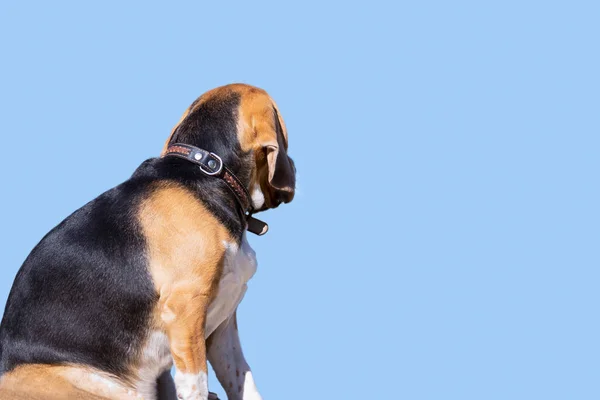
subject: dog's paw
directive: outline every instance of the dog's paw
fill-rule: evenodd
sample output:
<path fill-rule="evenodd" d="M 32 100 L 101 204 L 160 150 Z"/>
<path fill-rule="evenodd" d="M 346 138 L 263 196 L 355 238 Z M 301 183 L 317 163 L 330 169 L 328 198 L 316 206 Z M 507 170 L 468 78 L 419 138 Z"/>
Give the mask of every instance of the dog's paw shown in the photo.
<path fill-rule="evenodd" d="M 176 371 L 174 379 L 177 393 L 177 398 L 180 400 L 208 400 L 209 396 L 206 373 L 202 372 L 198 374 L 192 374 L 182 373 L 176 369 Z"/>

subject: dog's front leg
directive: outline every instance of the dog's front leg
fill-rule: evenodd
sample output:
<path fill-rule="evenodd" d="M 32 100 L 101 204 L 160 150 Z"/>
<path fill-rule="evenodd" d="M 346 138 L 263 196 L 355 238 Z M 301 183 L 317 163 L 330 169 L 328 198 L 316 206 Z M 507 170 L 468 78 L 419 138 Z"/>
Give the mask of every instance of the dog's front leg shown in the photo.
<path fill-rule="evenodd" d="M 173 289 L 165 300 L 161 317 L 165 325 L 170 344 L 170 348 L 176 370 L 174 379 L 178 400 L 208 400 L 208 386 L 206 348 L 204 337 L 207 307 L 210 302 L 210 296 L 198 291 L 197 286 L 193 285 L 185 285 Z"/>
<path fill-rule="evenodd" d="M 231 317 L 221 324 L 207 340 L 207 344 L 208 358 L 215 372 L 217 377 L 227 394 L 229 400 L 263 400 L 257 389 L 250 369 L 242 352 L 237 325 L 236 314 L 234 313 Z"/>

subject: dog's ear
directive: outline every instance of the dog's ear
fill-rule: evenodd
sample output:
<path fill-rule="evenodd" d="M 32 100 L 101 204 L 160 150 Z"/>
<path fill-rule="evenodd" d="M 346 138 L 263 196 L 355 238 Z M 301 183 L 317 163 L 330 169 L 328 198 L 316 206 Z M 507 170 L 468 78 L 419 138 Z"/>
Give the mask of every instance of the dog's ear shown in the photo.
<path fill-rule="evenodd" d="M 287 138 L 284 132 L 284 127 L 276 107 L 273 107 L 275 133 L 276 145 L 272 138 L 264 147 L 266 153 L 268 172 L 268 183 L 272 191 L 273 203 L 278 204 L 282 202 L 287 204 L 293 199 L 295 191 L 295 167 L 293 161 L 287 154 Z"/>

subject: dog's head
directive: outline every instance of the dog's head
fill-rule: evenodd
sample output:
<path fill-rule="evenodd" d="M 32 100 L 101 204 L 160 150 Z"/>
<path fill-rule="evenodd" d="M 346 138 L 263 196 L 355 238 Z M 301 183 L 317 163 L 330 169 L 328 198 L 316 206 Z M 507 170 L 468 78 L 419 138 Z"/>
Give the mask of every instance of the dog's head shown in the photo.
<path fill-rule="evenodd" d="M 214 89 L 202 95 L 189 107 L 173 130 L 163 149 L 163 155 L 169 145 L 175 143 L 183 143 L 195 146 L 214 153 L 221 157 L 224 163 L 242 180 L 251 195 L 254 209 L 261 211 L 292 201 L 295 191 L 295 166 L 288 154 L 288 137 L 285 124 L 275 103 L 264 90 L 244 84 L 233 84 Z"/>

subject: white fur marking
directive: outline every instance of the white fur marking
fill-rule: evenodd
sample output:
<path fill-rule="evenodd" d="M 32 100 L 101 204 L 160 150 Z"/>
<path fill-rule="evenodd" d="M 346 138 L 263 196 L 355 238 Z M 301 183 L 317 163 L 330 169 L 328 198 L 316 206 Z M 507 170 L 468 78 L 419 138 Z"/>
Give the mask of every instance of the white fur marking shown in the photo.
<path fill-rule="evenodd" d="M 174 379 L 177 392 L 178 399 L 185 400 L 208 400 L 208 385 L 207 374 L 201 371 L 200 373 L 196 374 L 181 373 L 178 369 L 176 371 Z"/>
<path fill-rule="evenodd" d="M 255 209 L 259 209 L 264 205 L 265 201 L 264 193 L 262 191 L 260 187 L 260 185 L 256 185 L 252 191 L 251 195 L 252 203 L 252 204 Z"/>
<path fill-rule="evenodd" d="M 206 338 L 211 334 L 226 320 L 231 317 L 242 300 L 247 288 L 247 283 L 255 273 L 257 268 L 256 256 L 254 251 L 250 246 L 244 233 L 240 248 L 234 243 L 224 242 L 224 246 L 227 248 L 223 271 L 219 285 L 217 295 L 210 305 L 207 314 L 205 333 Z"/>
<path fill-rule="evenodd" d="M 136 386 L 139 393 L 141 393 L 146 400 L 152 400 L 156 399 L 156 382 L 159 376 L 165 371 L 171 368 L 173 362 L 170 350 L 168 337 L 162 331 L 152 331 L 149 335 L 141 355 L 140 366 L 138 373 L 138 379 Z"/>
<path fill-rule="evenodd" d="M 262 400 L 262 396 L 259 393 L 254 381 L 251 371 L 247 371 L 244 377 L 243 396 L 243 400 Z"/>
<path fill-rule="evenodd" d="M 113 390 L 117 388 L 118 386 L 116 383 L 109 379 L 96 373 L 91 373 L 89 376 L 92 381 L 104 384 L 108 389 Z"/>

